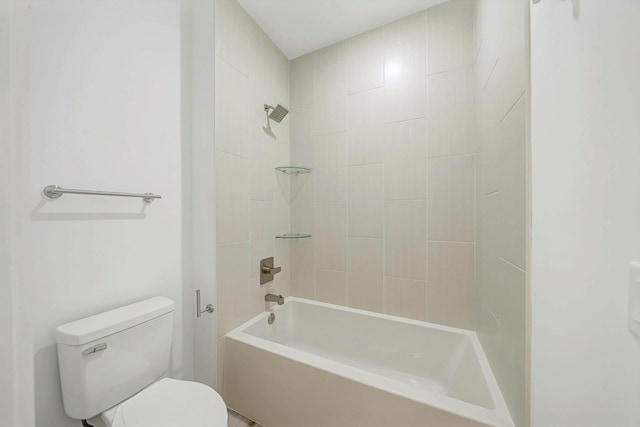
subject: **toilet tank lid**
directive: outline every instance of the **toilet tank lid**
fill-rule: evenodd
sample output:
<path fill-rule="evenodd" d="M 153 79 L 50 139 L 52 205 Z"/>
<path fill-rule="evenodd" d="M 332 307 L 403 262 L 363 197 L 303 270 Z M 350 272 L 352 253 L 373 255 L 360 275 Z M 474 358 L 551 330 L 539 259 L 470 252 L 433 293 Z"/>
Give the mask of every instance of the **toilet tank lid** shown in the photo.
<path fill-rule="evenodd" d="M 171 312 L 174 310 L 174 302 L 168 298 L 158 296 L 78 320 L 58 326 L 55 331 L 55 336 L 58 343 L 74 346 L 82 345 L 87 343 L 113 334 L 143 323 Z"/>

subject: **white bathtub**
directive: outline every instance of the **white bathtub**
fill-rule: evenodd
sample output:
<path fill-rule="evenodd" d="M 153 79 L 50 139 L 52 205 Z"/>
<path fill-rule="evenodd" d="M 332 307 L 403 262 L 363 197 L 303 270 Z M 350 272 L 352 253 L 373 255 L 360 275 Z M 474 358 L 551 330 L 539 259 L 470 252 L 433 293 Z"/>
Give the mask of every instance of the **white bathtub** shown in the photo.
<path fill-rule="evenodd" d="M 297 298 L 289 297 L 283 306 L 274 308 L 275 322 L 269 326 L 267 319 L 271 312 L 262 313 L 226 335 L 223 359 L 223 396 L 229 407 L 267 427 L 343 427 L 466 426 L 513 426 L 512 420 L 477 337 L 474 332 Z"/>

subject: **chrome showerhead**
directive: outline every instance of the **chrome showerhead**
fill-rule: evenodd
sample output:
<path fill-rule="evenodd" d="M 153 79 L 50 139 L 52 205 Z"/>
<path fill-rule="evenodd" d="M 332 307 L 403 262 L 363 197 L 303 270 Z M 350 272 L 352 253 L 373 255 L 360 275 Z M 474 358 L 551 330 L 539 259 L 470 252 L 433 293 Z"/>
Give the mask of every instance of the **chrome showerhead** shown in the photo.
<path fill-rule="evenodd" d="M 289 112 L 289 110 L 283 106 L 279 104 L 275 107 L 265 104 L 263 109 L 268 113 L 268 118 L 273 120 L 279 124 Z M 269 110 L 273 110 L 270 112 L 269 114 Z"/>

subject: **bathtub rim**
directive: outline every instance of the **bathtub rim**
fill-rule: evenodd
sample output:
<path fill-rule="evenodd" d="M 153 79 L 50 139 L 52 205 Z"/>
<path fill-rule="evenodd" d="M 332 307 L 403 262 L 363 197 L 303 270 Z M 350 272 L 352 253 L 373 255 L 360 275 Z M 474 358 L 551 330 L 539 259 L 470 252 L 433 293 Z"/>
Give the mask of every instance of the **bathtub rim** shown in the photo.
<path fill-rule="evenodd" d="M 477 335 L 474 331 L 380 313 L 301 298 L 289 296 L 281 307 L 275 304 L 227 333 L 224 337 L 277 354 L 282 357 L 311 366 L 322 371 L 386 391 L 400 397 L 412 400 L 475 421 L 495 426 L 506 427 L 515 427 L 512 418 Z M 275 313 L 290 302 L 298 302 L 387 320 L 466 336 L 472 346 L 495 405 L 494 409 L 485 408 L 468 402 L 427 390 L 421 390 L 417 393 L 410 386 L 367 370 L 362 369 L 339 362 L 244 332 L 244 330 L 262 320 L 266 322 L 270 313 Z"/>

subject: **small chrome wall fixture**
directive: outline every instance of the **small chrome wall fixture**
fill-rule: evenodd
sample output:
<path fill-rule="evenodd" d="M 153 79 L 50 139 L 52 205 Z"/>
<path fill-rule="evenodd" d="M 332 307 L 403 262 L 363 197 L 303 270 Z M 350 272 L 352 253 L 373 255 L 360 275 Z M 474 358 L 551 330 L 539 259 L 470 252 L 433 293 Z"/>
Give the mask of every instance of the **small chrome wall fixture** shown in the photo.
<path fill-rule="evenodd" d="M 213 305 L 211 304 L 207 304 L 204 310 L 201 309 L 201 301 L 200 290 L 196 290 L 196 310 L 197 317 L 201 317 L 205 312 L 208 313 L 213 313 L 214 309 Z"/>

